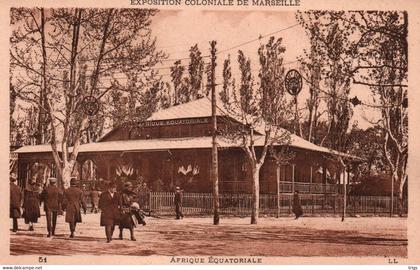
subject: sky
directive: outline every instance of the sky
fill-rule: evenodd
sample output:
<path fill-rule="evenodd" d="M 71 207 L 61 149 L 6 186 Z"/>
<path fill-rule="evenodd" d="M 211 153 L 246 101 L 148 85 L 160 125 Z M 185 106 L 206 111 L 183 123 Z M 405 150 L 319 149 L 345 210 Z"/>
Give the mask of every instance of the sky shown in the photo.
<path fill-rule="evenodd" d="M 254 11 L 213 11 L 189 9 L 185 10 L 161 10 L 154 18 L 151 26 L 153 35 L 157 37 L 157 47 L 167 53 L 169 60 L 162 63 L 160 67 L 160 73 L 169 80 L 170 67 L 176 59 L 182 59 L 181 64 L 188 65 L 189 48 L 197 43 L 203 55 L 209 55 L 209 41 L 216 40 L 219 53 L 217 56 L 216 83 L 221 82 L 222 66 L 229 53 L 233 63 L 236 63 L 237 52 L 240 48 L 251 59 L 252 69 L 258 71 L 258 57 L 257 50 L 260 44 L 267 42 L 269 36 L 281 37 L 286 48 L 284 59 L 286 70 L 298 68 L 297 57 L 303 54 L 304 49 L 309 49 L 308 39 L 304 30 L 296 21 L 294 12 Z M 352 122 L 357 121 L 360 128 L 366 128 L 372 125 L 366 119 L 373 121 L 379 119 L 380 113 L 367 106 L 356 106 Z M 356 95 L 359 99 L 368 104 L 374 104 L 368 86 L 352 86 L 350 97 Z M 302 91 L 299 95 L 298 101 L 299 107 L 304 107 L 305 99 L 309 96 L 308 85 L 304 85 Z M 237 67 L 233 66 L 233 76 L 239 78 Z M 209 58 L 205 58 L 205 62 L 209 62 Z"/>

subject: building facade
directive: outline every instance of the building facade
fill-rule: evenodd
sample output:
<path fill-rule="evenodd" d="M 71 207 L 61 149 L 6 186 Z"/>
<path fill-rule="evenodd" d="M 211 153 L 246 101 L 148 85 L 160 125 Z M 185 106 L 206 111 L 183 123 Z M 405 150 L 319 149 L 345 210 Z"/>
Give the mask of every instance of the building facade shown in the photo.
<path fill-rule="evenodd" d="M 110 131 L 97 142 L 81 145 L 75 168 L 73 174 L 83 183 L 89 186 L 100 186 L 106 180 L 116 181 L 120 186 L 127 180 L 136 184 L 146 183 L 151 191 L 173 191 L 176 186 L 182 187 L 187 192 L 210 193 L 212 185 L 210 179 L 212 135 L 211 112 L 211 102 L 207 97 L 156 112 L 147 121 L 133 125 L 122 125 Z M 280 184 L 280 192 L 289 193 L 295 190 L 305 193 L 337 193 L 339 184 L 347 180 L 349 176 L 335 159 L 339 157 L 355 161 L 357 158 L 313 144 L 295 135 L 291 135 L 291 139 L 287 147 L 292 156 L 287 163 L 278 165 L 273 155 L 268 155 L 260 172 L 260 193 L 277 193 L 278 180 Z M 218 140 L 219 172 L 219 188 L 221 193 L 250 193 L 252 181 L 245 153 L 240 144 L 221 138 Z M 24 185 L 32 178 L 44 184 L 48 176 L 56 174 L 50 145 L 37 145 L 35 146 L 25 146 L 16 150 L 18 168 L 19 184 Z M 220 109 L 216 112 L 219 131 L 229 128 L 230 123 L 239 123 Z M 254 135 L 261 140 L 256 140 L 257 153 L 261 151 L 264 133 L 256 131 Z M 274 145 L 274 150 L 284 148 L 284 145 Z"/>

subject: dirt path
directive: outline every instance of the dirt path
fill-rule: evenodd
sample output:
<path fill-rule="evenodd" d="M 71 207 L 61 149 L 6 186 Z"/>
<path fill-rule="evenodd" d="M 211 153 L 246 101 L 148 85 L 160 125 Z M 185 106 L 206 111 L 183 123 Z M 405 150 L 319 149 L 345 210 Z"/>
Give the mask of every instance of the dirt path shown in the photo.
<path fill-rule="evenodd" d="M 83 223 L 77 225 L 76 236 L 73 240 L 68 238 L 68 227 L 63 217 L 59 217 L 56 238 L 46 238 L 45 216 L 41 217 L 33 232 L 27 231 L 27 227 L 20 219 L 20 226 L 21 230 L 16 233 L 10 232 L 10 250 L 12 255 L 69 255 L 82 254 L 103 255 L 107 254 L 144 256 L 151 255 L 183 255 L 270 256 L 388 256 L 407 257 L 407 247 L 406 218 L 371 217 L 367 218 L 348 218 L 342 223 L 340 218 L 304 218 L 297 220 L 290 218 L 261 218 L 258 225 L 249 225 L 249 218 L 230 218 L 222 219 L 220 226 L 213 226 L 211 218 L 186 218 L 182 220 L 147 218 L 147 226 L 136 228 L 136 242 L 128 240 L 129 232 L 125 231 L 125 240 L 114 240 L 108 245 L 105 241 L 105 235 L 103 227 L 99 227 L 99 214 L 89 214 L 83 217 Z M 113 236 L 118 237 L 118 229 Z"/>

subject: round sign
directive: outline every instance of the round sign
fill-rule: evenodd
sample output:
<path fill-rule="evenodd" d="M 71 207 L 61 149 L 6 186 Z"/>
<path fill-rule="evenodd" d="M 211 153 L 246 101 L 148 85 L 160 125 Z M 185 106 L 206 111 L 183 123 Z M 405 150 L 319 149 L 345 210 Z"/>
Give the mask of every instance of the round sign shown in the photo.
<path fill-rule="evenodd" d="M 84 113 L 90 116 L 92 116 L 96 114 L 98 112 L 99 108 L 99 103 L 97 99 L 93 96 L 86 96 L 83 100 L 82 104 L 83 108 L 82 108 Z"/>
<path fill-rule="evenodd" d="M 292 95 L 298 95 L 302 88 L 302 77 L 298 71 L 294 69 L 288 71 L 285 77 L 285 86 L 287 91 Z"/>

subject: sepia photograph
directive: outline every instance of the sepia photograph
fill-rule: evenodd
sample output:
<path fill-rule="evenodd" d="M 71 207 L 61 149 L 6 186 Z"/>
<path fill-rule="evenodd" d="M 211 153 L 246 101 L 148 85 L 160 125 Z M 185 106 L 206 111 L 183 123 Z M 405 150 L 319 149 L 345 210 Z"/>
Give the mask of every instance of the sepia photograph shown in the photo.
<path fill-rule="evenodd" d="M 18 2 L 7 9 L 10 31 L 2 32 L 8 40 L 8 74 L 4 74 L 4 81 L 8 81 L 8 99 L 8 142 L 9 184 L 9 220 L 2 211 L 8 239 L 3 245 L 14 264 L 23 256 L 34 256 L 33 264 L 48 263 L 59 257 L 94 256 L 90 264 L 112 255 L 146 260 L 157 256 L 159 264 L 267 264 L 269 258 L 316 258 L 372 258 L 381 264 L 395 264 L 409 260 L 409 221 L 418 209 L 412 209 L 408 180 L 409 108 L 409 46 L 411 51 L 409 23 L 417 15 L 406 10 L 359 9 L 351 10 L 307 9 L 200 9 L 137 5 L 122 7 L 20 6 Z"/>

